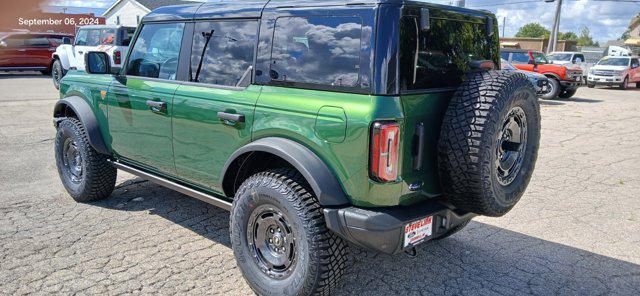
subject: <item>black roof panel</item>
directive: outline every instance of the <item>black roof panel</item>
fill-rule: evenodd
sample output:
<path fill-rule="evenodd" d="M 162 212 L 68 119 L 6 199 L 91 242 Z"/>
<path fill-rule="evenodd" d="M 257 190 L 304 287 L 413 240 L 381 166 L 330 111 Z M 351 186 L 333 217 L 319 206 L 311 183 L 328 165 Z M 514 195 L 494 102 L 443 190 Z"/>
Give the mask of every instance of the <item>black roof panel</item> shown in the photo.
<path fill-rule="evenodd" d="M 385 4 L 392 4 L 427 5 L 433 7 L 441 8 L 452 11 L 471 13 L 479 15 L 485 15 L 489 12 L 485 12 L 458 7 L 435 4 L 429 2 L 416 0 L 318 0 L 314 1 L 304 0 L 249 0 L 245 1 L 219 0 L 216 0 L 203 3 L 196 2 L 192 4 L 160 7 L 147 14 L 142 21 L 182 20 L 213 18 L 256 18 L 260 16 L 264 8 L 296 7 L 332 6 L 351 5 L 362 4 L 362 5 Z"/>

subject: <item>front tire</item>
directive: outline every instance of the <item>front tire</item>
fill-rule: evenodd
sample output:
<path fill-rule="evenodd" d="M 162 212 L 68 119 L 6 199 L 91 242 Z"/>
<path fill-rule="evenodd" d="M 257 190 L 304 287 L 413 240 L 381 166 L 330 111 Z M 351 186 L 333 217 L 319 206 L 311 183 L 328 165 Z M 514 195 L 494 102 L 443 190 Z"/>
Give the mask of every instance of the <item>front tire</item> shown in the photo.
<path fill-rule="evenodd" d="M 75 118 L 65 118 L 58 124 L 55 142 L 55 154 L 58 171 L 61 180 L 65 188 L 74 200 L 81 202 L 86 202 L 108 198 L 114 189 L 117 175 L 117 170 L 107 162 L 107 156 L 96 151 L 89 143 L 87 132 L 81 122 Z"/>
<path fill-rule="evenodd" d="M 326 227 L 321 207 L 304 179 L 297 171 L 290 169 L 277 169 L 256 174 L 245 180 L 236 193 L 231 212 L 231 242 L 237 263 L 244 277 L 257 295 L 329 295 L 346 269 L 347 253 L 347 246 L 344 241 Z"/>
<path fill-rule="evenodd" d="M 559 95 L 561 91 L 561 87 L 559 81 L 553 78 L 549 78 L 548 91 L 540 97 L 543 99 L 549 100 L 558 98 Z"/>
<path fill-rule="evenodd" d="M 559 97 L 565 99 L 571 98 L 572 97 L 576 94 L 577 90 L 578 89 L 574 89 L 570 90 L 565 90 L 560 93 Z"/>
<path fill-rule="evenodd" d="M 625 78 L 622 83 L 619 87 L 621 90 L 627 90 L 629 85 L 629 77 L 625 77 Z"/>
<path fill-rule="evenodd" d="M 55 88 L 58 89 L 60 88 L 60 81 L 64 76 L 66 74 L 64 70 L 60 61 L 60 60 L 56 59 L 53 64 L 52 67 L 51 74 L 53 82 Z"/>

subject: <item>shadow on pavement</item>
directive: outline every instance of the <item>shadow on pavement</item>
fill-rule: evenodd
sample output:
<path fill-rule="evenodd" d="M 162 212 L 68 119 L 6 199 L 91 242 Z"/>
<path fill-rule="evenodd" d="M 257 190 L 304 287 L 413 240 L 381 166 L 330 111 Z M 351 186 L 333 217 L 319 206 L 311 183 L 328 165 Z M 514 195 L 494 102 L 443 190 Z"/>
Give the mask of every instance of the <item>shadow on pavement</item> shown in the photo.
<path fill-rule="evenodd" d="M 557 101 L 547 100 L 539 100 L 539 104 L 541 105 L 552 106 L 557 106 L 566 105 L 565 103 Z"/>
<path fill-rule="evenodd" d="M 46 78 L 51 77 L 48 75 L 41 74 L 38 72 L 0 72 L 0 79 L 22 78 Z"/>
<path fill-rule="evenodd" d="M 602 100 L 590 99 L 575 97 L 571 97 L 573 98 L 563 99 L 560 100 L 570 102 L 585 103 L 600 103 L 604 101 Z"/>
<path fill-rule="evenodd" d="M 471 222 L 467 228 L 455 235 L 441 241 L 431 241 L 420 246 L 416 258 L 403 254 L 389 256 L 352 247 L 353 262 L 337 292 L 342 295 L 418 295 L 422 294 L 453 295 L 516 295 L 520 294 L 557 295 L 598 295 L 602 294 L 635 295 L 640 291 L 640 265 L 608 257 L 565 245 L 548 241 L 479 222 Z M 215 242 L 230 247 L 229 234 L 229 216 L 228 212 L 152 183 L 137 178 L 121 184 L 110 199 L 92 204 L 96 206 L 123 211 L 148 211 L 152 215 L 158 215 Z"/>

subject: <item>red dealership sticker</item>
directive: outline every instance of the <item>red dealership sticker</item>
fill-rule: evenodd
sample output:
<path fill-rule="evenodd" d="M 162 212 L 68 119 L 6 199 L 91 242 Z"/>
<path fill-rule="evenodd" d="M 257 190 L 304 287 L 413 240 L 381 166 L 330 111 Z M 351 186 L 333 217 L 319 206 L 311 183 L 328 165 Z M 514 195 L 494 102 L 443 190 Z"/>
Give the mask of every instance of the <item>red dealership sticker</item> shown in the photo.
<path fill-rule="evenodd" d="M 404 231 L 404 247 L 411 245 L 415 245 L 419 243 L 427 237 L 432 236 L 433 220 L 432 216 L 428 217 L 424 218 L 406 225 Z"/>

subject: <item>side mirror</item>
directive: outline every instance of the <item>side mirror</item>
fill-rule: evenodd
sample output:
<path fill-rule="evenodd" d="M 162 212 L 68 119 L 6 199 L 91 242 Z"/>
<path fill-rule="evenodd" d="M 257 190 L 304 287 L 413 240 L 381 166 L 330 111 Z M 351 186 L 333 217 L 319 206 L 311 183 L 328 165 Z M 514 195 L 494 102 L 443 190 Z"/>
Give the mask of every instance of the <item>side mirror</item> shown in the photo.
<path fill-rule="evenodd" d="M 0 47 L 8 47 L 8 44 L 4 41 L 0 41 Z"/>
<path fill-rule="evenodd" d="M 90 51 L 85 54 L 85 71 L 90 74 L 111 74 L 110 59 L 107 53 L 101 52 Z"/>
<path fill-rule="evenodd" d="M 65 44 L 70 45 L 68 44 L 72 44 L 71 39 L 72 38 L 67 37 L 63 37 L 62 39 L 62 43 Z"/>

